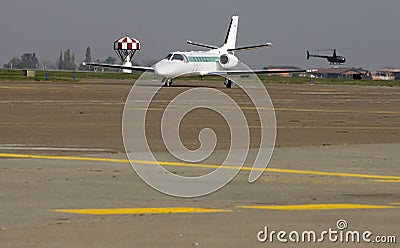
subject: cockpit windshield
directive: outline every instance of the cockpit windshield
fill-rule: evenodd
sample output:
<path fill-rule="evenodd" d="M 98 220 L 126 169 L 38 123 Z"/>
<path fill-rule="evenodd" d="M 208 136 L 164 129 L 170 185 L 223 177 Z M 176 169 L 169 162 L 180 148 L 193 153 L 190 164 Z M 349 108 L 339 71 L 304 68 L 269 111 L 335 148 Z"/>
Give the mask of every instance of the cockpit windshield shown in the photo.
<path fill-rule="evenodd" d="M 179 60 L 185 62 L 186 62 L 185 57 L 181 54 L 174 54 L 172 60 Z"/>
<path fill-rule="evenodd" d="M 175 53 L 171 53 L 169 54 L 163 59 L 172 61 L 176 60 L 181 61 L 187 63 L 188 61 L 187 57 L 183 54 Z"/>
<path fill-rule="evenodd" d="M 169 60 L 171 60 L 169 59 L 173 56 L 172 52 L 171 54 L 169 54 L 163 59 Z"/>

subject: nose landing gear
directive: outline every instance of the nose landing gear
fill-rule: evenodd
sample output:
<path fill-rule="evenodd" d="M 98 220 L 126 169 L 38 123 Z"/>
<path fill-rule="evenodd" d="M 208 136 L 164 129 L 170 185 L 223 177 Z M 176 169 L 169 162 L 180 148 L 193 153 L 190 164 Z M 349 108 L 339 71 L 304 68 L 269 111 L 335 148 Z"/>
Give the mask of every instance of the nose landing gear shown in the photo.
<path fill-rule="evenodd" d="M 163 83 L 165 87 L 170 87 L 172 84 L 172 79 L 168 78 L 164 78 L 162 81 L 162 83 Z"/>

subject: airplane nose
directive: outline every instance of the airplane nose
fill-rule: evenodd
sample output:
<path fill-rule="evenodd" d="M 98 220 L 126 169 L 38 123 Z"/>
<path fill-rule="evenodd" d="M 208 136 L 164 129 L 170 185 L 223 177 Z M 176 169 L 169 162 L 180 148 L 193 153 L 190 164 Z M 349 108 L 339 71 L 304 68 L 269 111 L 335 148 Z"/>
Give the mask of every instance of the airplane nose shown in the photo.
<path fill-rule="evenodd" d="M 159 61 L 155 66 L 155 70 L 156 74 L 161 76 L 166 77 L 170 75 L 171 74 L 171 70 L 170 66 L 167 62 L 163 61 Z"/>

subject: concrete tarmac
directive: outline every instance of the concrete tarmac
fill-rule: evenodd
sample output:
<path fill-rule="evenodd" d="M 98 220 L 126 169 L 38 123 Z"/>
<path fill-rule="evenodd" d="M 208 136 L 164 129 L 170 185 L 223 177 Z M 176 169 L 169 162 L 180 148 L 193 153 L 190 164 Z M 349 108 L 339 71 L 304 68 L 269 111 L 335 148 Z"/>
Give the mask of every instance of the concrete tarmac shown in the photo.
<path fill-rule="evenodd" d="M 151 148 L 159 160 L 172 162 L 165 168 L 176 174 L 184 176 L 207 173 L 220 163 L 229 146 L 229 135 L 225 121 L 210 111 L 200 110 L 184 119 L 181 128 L 182 142 L 189 148 L 199 148 L 198 132 L 207 126 L 215 130 L 218 138 L 217 149 L 211 157 L 194 167 L 176 160 L 166 150 L 160 139 L 160 121 L 163 109 L 171 98 L 190 88 L 207 86 L 217 88 L 233 97 L 244 110 L 250 126 L 251 142 L 250 156 L 244 168 L 234 180 L 222 189 L 208 196 L 186 199 L 167 196 L 152 189 L 136 175 L 126 157 L 122 140 L 121 122 L 124 103 L 132 84 L 128 81 L 98 81 L 72 83 L 50 83 L 4 82 L 0 84 L 0 111 L 2 115 L 0 133 L 0 247 L 266 247 L 302 247 L 319 246 L 373 247 L 377 245 L 377 237 L 385 239 L 385 247 L 397 247 L 400 236 L 400 152 L 400 88 L 374 87 L 301 85 L 266 85 L 275 106 L 277 118 L 277 143 L 270 165 L 256 183 L 248 184 L 248 174 L 253 162 L 251 157 L 259 143 L 259 124 L 255 117 L 255 110 L 246 96 L 237 88 L 225 89 L 220 81 L 176 81 L 173 88 L 162 88 L 151 107 L 145 129 L 153 130 L 148 137 Z M 341 231 L 371 231 L 370 244 L 363 240 L 347 243 L 343 240 L 330 241 L 326 234 L 319 243 L 320 234 L 331 229 L 338 231 L 338 220 L 345 220 L 349 226 Z M 262 243 L 257 237 L 264 238 L 266 225 L 270 236 L 272 231 L 299 232 L 314 231 L 317 237 L 315 242 L 278 241 L 277 233 Z M 391 238 L 396 237 L 397 245 Z"/>

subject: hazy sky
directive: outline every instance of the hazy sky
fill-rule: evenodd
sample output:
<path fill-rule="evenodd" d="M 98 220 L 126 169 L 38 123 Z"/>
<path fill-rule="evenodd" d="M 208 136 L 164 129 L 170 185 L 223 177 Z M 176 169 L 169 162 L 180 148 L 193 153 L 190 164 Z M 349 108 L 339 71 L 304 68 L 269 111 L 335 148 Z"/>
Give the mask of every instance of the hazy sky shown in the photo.
<path fill-rule="evenodd" d="M 129 35 L 140 40 L 143 49 L 135 55 L 135 61 L 141 62 L 158 60 L 170 51 L 177 50 L 190 50 L 197 49 L 186 44 L 187 39 L 200 42 L 219 45 L 223 42 L 230 18 L 234 14 L 240 15 L 238 45 L 247 45 L 270 41 L 275 45 L 271 48 L 238 53 L 239 57 L 248 65 L 255 68 L 271 65 L 294 65 L 306 68 L 330 66 L 327 62 L 318 60 L 306 61 L 305 54 L 307 49 L 311 50 L 329 48 L 350 48 L 338 52 L 348 58 L 348 66 L 361 66 L 373 70 L 386 66 L 400 67 L 400 0 L 392 0 L 237 0 L 233 1 L 223 0 L 165 0 L 161 1 L 151 0 L 142 1 L 124 0 L 0 0 L 0 66 L 8 62 L 12 57 L 19 56 L 26 52 L 35 52 L 40 59 L 49 59 L 55 62 L 60 51 L 71 48 L 76 55 L 76 62 L 83 60 L 86 47 L 91 46 L 93 59 L 104 59 L 109 56 L 114 56 L 113 41 L 122 36 Z"/>

